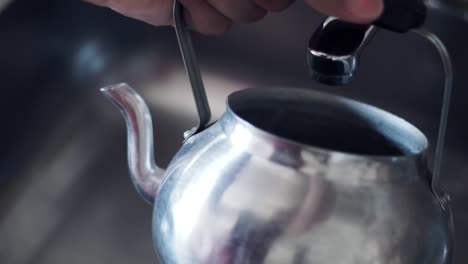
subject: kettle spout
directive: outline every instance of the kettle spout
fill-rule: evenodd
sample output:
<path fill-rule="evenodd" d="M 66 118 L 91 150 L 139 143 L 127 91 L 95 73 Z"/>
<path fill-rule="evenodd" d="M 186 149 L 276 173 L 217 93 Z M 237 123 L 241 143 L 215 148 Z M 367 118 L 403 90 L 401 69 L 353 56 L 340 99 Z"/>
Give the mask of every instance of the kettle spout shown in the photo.
<path fill-rule="evenodd" d="M 164 174 L 164 170 L 158 167 L 154 160 L 153 135 L 152 121 L 150 113 L 146 104 L 136 91 L 125 83 L 102 88 L 101 91 L 120 111 L 124 117 L 126 122 L 128 138 L 128 162 L 131 178 L 138 192 L 144 200 L 151 204 L 153 203 Z"/>

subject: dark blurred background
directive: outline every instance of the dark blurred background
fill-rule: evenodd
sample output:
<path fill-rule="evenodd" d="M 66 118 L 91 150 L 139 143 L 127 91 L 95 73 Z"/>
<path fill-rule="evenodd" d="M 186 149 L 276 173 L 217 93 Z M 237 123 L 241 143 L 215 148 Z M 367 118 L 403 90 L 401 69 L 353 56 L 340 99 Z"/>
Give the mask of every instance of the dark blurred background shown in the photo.
<path fill-rule="evenodd" d="M 139 199 L 127 175 L 126 152 L 126 138 L 123 120 L 115 109 L 98 92 L 99 87 L 119 82 L 127 82 L 143 94 L 153 113 L 157 162 L 164 167 L 181 145 L 183 132 L 196 123 L 195 109 L 179 53 L 174 32 L 171 28 L 156 28 L 77 0 L 16 0 L 0 13 L 0 112 L 1 116 L 0 145 L 0 263 L 16 264 L 95 263 L 156 263 L 151 240 L 151 207 Z M 319 85 L 309 78 L 306 66 L 305 50 L 308 39 L 323 18 L 299 1 L 286 12 L 270 15 L 259 24 L 234 26 L 229 33 L 221 37 L 195 36 L 195 42 L 215 118 L 224 111 L 224 100 L 231 91 L 254 86 L 294 86 L 340 94 L 373 104 L 403 117 L 419 127 L 435 146 L 441 103 L 443 77 L 441 64 L 433 47 L 417 36 L 380 32 L 365 52 L 357 78 L 349 87 L 332 88 Z M 444 162 L 444 184 L 453 197 L 458 248 L 456 264 L 468 263 L 468 254 L 464 249 L 468 244 L 468 137 L 468 106 L 464 103 L 468 98 L 468 22 L 431 12 L 427 26 L 444 40 L 452 55 L 455 66 L 455 87 L 448 131 L 448 147 Z"/>

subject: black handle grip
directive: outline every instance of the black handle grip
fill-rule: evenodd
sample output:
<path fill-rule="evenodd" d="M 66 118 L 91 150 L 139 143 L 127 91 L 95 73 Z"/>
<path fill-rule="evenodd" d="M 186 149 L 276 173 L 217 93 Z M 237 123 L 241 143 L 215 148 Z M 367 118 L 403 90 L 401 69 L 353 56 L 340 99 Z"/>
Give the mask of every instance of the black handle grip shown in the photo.
<path fill-rule="evenodd" d="M 427 12 L 427 8 L 423 0 L 384 0 L 384 10 L 382 15 L 375 21 L 374 25 L 382 28 L 401 33 L 405 33 L 412 29 L 421 27 L 425 21 Z"/>

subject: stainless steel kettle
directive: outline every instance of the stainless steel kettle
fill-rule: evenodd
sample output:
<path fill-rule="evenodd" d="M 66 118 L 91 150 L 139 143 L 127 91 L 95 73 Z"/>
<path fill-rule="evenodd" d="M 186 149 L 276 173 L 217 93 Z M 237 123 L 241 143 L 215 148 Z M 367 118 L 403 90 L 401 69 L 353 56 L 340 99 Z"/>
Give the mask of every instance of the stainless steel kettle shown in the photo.
<path fill-rule="evenodd" d="M 225 263 L 393 264 L 445 264 L 451 262 L 453 246 L 450 205 L 441 192 L 435 193 L 426 158 L 428 143 L 423 133 L 403 119 L 375 107 L 352 100 L 310 90 L 291 88 L 248 89 L 231 94 L 227 100 L 227 110 L 218 121 L 208 127 L 210 112 L 188 34 L 181 24 L 180 6 L 176 0 L 175 7 L 176 28 L 195 96 L 200 116 L 200 125 L 186 134 L 185 142 L 166 170 L 159 168 L 154 162 L 152 125 L 150 113 L 143 99 L 125 83 L 103 88 L 102 92 L 120 109 L 127 123 L 129 168 L 133 182 L 143 198 L 154 206 L 153 217 L 153 236 L 155 249 L 162 263 L 200 264 Z"/>
<path fill-rule="evenodd" d="M 430 188 L 431 176 L 426 163 L 427 140 L 422 133 L 406 121 L 377 108 L 351 100 L 311 91 L 289 88 L 253 89 L 236 92 L 228 98 L 226 111 L 220 120 L 205 130 L 188 138 L 166 170 L 156 167 L 153 158 L 153 138 L 150 114 L 142 98 L 126 84 L 103 88 L 104 94 L 120 108 L 127 121 L 129 166 L 133 182 L 146 201 L 154 203 L 153 222 L 153 238 L 156 251 L 163 263 L 303 263 L 326 264 L 412 264 L 417 263 L 438 264 L 449 263 L 451 252 L 450 212 L 442 208 Z"/>

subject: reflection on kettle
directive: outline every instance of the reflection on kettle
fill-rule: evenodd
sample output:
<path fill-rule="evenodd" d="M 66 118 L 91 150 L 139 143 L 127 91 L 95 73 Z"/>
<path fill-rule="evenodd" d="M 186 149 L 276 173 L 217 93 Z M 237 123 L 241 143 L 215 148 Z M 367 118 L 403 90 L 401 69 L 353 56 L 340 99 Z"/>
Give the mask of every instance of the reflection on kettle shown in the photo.
<path fill-rule="evenodd" d="M 228 263 L 393 264 L 449 264 L 453 255 L 452 218 L 449 202 L 438 187 L 442 148 L 438 148 L 434 176 L 427 166 L 428 141 L 422 132 L 404 120 L 378 108 L 352 100 L 309 90 L 290 88 L 248 89 L 231 94 L 227 100 L 227 109 L 218 121 L 209 126 L 210 110 L 188 31 L 183 26 L 181 5 L 175 0 L 174 7 L 175 28 L 191 84 L 200 118 L 199 126 L 186 133 L 184 143 L 165 171 L 154 163 L 152 122 L 149 110 L 142 98 L 127 83 L 102 88 L 104 95 L 120 109 L 127 123 L 129 168 L 134 185 L 145 200 L 153 205 L 153 239 L 156 252 L 163 263 Z M 309 46 L 309 63 L 314 77 L 322 83 L 345 85 L 353 75 L 359 54 L 376 26 L 400 32 L 406 32 L 422 25 L 425 18 L 425 7 L 422 1 L 394 0 L 376 25 L 356 26 L 330 18 L 319 28 Z M 444 138 L 451 87 L 450 60 L 442 45 L 435 45 L 443 56 L 447 74 L 443 116 L 439 140 Z M 343 33 L 357 37 L 346 42 L 336 42 Z M 425 34 L 434 44 L 440 44 L 433 35 Z M 406 15 L 400 20 L 398 13 Z"/>
<path fill-rule="evenodd" d="M 163 263 L 315 263 L 322 264 L 421 263 L 449 263 L 451 240 L 448 217 L 431 191 L 426 161 L 427 141 L 422 133 L 404 120 L 371 106 L 354 101 L 315 92 L 289 88 L 249 89 L 232 94 L 227 101 L 227 111 L 215 124 L 188 139 L 165 171 L 154 165 L 150 114 L 142 98 L 126 84 L 103 88 L 103 93 L 121 110 L 127 120 L 129 165 L 133 181 L 144 198 L 151 203 L 154 198 L 153 235 L 156 250 Z"/>

